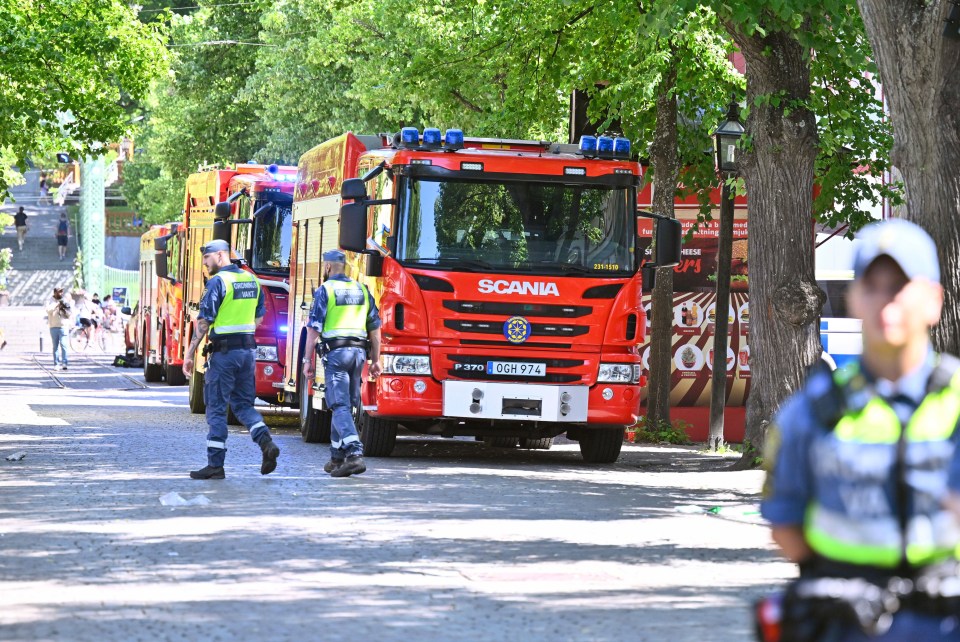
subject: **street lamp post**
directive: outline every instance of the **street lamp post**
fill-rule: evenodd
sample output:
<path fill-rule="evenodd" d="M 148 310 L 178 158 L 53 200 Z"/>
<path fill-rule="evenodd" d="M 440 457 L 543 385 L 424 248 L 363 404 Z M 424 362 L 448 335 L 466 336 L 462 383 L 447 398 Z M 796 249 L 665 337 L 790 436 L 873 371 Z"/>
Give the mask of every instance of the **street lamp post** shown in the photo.
<path fill-rule="evenodd" d="M 737 175 L 737 144 L 745 129 L 739 120 L 739 106 L 736 101 L 731 101 L 726 118 L 714 133 L 716 144 L 717 168 L 722 180 L 719 223 L 714 335 L 713 346 L 710 418 L 708 443 L 710 449 L 716 451 L 724 441 L 724 411 L 727 393 L 727 362 L 729 319 L 728 314 L 729 308 L 732 253 L 734 206 L 733 197 L 727 181 Z"/>

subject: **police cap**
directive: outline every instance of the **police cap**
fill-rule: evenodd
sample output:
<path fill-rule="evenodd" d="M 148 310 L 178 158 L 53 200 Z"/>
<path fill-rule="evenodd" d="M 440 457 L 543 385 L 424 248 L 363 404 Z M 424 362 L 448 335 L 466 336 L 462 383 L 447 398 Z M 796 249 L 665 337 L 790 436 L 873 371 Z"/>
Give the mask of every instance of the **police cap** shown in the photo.
<path fill-rule="evenodd" d="M 223 240 L 217 239 L 211 241 L 201 248 L 202 254 L 205 255 L 213 252 L 222 251 L 228 251 L 229 253 L 230 248 L 229 244 Z"/>
<path fill-rule="evenodd" d="M 902 219 L 889 219 L 884 221 L 868 225 L 857 235 L 858 242 L 854 262 L 854 273 L 856 278 L 861 278 L 873 262 L 881 256 L 888 256 L 897 263 L 909 279 L 924 278 L 936 283 L 940 283 L 940 272 L 936 245 L 932 238 L 918 225 Z"/>
<path fill-rule="evenodd" d="M 337 249 L 333 249 L 327 251 L 322 254 L 322 258 L 324 262 L 333 263 L 339 263 L 346 264 L 346 258 L 344 252 Z"/>

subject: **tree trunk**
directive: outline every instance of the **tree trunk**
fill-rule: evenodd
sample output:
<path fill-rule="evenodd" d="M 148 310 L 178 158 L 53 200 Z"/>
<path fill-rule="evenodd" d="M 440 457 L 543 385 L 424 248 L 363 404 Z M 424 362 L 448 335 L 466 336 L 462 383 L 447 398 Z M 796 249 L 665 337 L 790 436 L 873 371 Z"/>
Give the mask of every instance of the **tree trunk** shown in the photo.
<path fill-rule="evenodd" d="M 783 400 L 800 386 L 805 368 L 820 356 L 818 318 L 825 296 L 815 283 L 814 268 L 813 190 L 817 137 L 815 115 L 805 107 L 810 96 L 810 70 L 808 53 L 789 33 L 769 30 L 766 35 L 745 36 L 732 24 L 726 25 L 746 59 L 747 101 L 750 111 L 745 126 L 750 145 L 740 158 L 739 169 L 745 183 L 749 207 L 750 333 L 752 385 L 747 405 L 745 447 L 738 467 L 750 467 L 762 451 L 767 426 Z"/>
<path fill-rule="evenodd" d="M 649 374 L 647 405 L 647 423 L 652 426 L 670 422 L 670 401 L 672 362 L 673 324 L 673 268 L 660 268 L 656 272 L 651 304 L 652 324 L 650 337 Z M 650 148 L 650 159 L 654 174 L 652 210 L 656 214 L 674 218 L 674 200 L 679 177 L 677 129 L 677 101 L 674 92 L 676 80 L 676 67 L 672 64 L 664 74 L 659 89 L 656 103 L 657 115 L 653 142 Z"/>
<path fill-rule="evenodd" d="M 716 452 L 724 442 L 724 412 L 727 395 L 727 357 L 729 325 L 729 312 L 734 210 L 731 190 L 724 176 L 721 194 L 716 281 L 716 293 L 712 367 L 710 417 L 708 441 L 708 448 Z"/>
<path fill-rule="evenodd" d="M 934 333 L 936 349 L 960 355 L 960 195 L 960 40 L 943 37 L 946 16 L 951 4 L 943 0 L 926 2 L 891 2 L 879 0 L 857 0 L 878 66 L 895 138 L 891 159 L 902 174 L 905 188 L 906 217 L 926 229 L 937 242 L 945 300 L 941 321 Z"/>

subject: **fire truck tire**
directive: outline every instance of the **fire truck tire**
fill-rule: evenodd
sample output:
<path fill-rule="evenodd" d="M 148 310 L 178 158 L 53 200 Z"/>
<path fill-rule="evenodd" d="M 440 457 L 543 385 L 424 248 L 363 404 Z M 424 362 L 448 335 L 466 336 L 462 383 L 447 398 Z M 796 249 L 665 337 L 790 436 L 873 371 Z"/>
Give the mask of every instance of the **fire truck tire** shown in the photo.
<path fill-rule="evenodd" d="M 165 375 L 166 383 L 171 386 L 179 386 L 184 385 L 187 381 L 182 369 L 182 367 L 169 364 L 165 364 Z"/>
<path fill-rule="evenodd" d="M 361 441 L 363 445 L 364 456 L 377 457 L 388 457 L 393 451 L 396 445 L 398 422 L 371 416 L 363 410 L 360 415 L 360 420 L 358 425 Z"/>
<path fill-rule="evenodd" d="M 204 375 L 195 369 L 189 381 L 188 400 L 190 411 L 194 414 L 205 414 L 205 402 L 203 390 L 204 386 Z"/>
<path fill-rule="evenodd" d="M 332 412 L 320 410 L 313 408 L 313 397 L 302 390 L 298 394 L 300 401 L 300 427 L 302 439 L 306 443 L 330 443 L 330 436 Z"/>
<path fill-rule="evenodd" d="M 156 383 L 162 381 L 163 373 L 163 367 L 159 364 L 152 364 L 146 359 L 144 359 L 144 380 L 149 383 Z"/>
<path fill-rule="evenodd" d="M 579 442 L 581 454 L 585 462 L 592 463 L 613 463 L 618 459 L 623 443 L 624 432 L 622 428 L 613 428 L 609 429 L 586 429 L 579 433 Z"/>
<path fill-rule="evenodd" d="M 552 447 L 553 439 L 551 436 L 546 438 L 521 438 L 520 440 L 519 447 L 525 449 L 537 449 L 548 450 Z"/>
<path fill-rule="evenodd" d="M 488 436 L 483 438 L 483 442 L 487 447 L 500 448 L 516 448 L 520 440 L 515 437 L 493 436 Z"/>

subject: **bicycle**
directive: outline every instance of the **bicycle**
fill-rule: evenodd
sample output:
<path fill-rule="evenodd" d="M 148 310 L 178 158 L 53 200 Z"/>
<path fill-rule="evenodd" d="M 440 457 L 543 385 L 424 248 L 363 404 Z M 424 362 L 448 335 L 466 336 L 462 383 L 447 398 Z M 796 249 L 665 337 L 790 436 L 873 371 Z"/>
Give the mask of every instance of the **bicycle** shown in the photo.
<path fill-rule="evenodd" d="M 83 325 L 77 324 L 70 332 L 68 338 L 70 347 L 73 352 L 80 353 L 86 351 L 88 347 L 92 344 L 98 347 L 102 353 L 106 351 L 106 340 L 105 333 L 102 329 L 96 328 L 91 328 L 91 335 L 88 336 Z"/>

